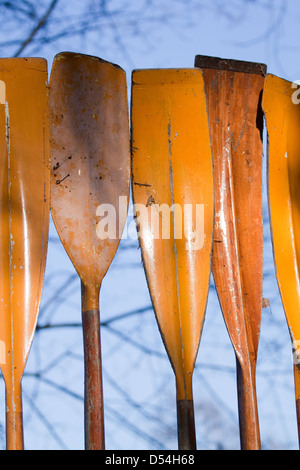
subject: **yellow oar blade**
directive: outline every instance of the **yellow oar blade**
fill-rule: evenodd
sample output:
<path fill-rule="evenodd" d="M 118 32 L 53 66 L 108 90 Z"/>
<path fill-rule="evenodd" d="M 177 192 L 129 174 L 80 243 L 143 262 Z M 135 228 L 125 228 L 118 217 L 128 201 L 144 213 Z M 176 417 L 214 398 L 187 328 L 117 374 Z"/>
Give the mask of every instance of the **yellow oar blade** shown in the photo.
<path fill-rule="evenodd" d="M 0 59 L 0 174 L 1 186 L 0 209 L 1 226 L 0 239 L 0 306 L 1 310 L 0 329 L 0 340 L 5 346 L 5 360 L 1 367 L 6 385 L 7 419 L 7 448 L 22 448 L 22 419 L 21 380 L 33 337 L 37 320 L 41 295 L 46 258 L 50 202 L 49 185 L 49 155 L 47 78 L 47 65 L 44 59 L 21 58 L 23 59 Z"/>
<path fill-rule="evenodd" d="M 273 75 L 268 75 L 265 82 L 263 96 L 263 108 L 265 113 L 268 136 L 268 181 L 269 203 L 273 249 L 277 279 L 294 349 L 296 398 L 298 417 L 298 429 L 300 429 L 300 387 L 299 372 L 300 350 L 300 278 L 299 274 L 300 260 L 300 186 L 299 182 L 300 166 L 300 108 L 296 90 L 291 82 L 282 79 Z"/>
<path fill-rule="evenodd" d="M 192 375 L 199 345 L 209 286 L 213 223 L 213 176 L 211 151 L 203 81 L 201 71 L 193 69 L 149 70 L 134 71 L 132 79 L 132 161 L 133 197 L 137 214 L 142 256 L 154 309 L 163 340 L 176 376 L 178 409 L 180 418 L 180 407 L 182 402 L 192 402 Z M 179 446 L 188 445 L 181 433 L 179 424 Z"/>

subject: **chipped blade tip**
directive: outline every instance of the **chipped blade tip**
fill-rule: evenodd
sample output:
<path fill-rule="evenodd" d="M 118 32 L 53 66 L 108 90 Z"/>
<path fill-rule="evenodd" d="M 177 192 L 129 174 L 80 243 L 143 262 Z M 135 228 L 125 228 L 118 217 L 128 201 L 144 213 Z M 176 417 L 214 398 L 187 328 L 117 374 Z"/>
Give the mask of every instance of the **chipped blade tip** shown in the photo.
<path fill-rule="evenodd" d="M 119 65 L 109 61 L 96 56 L 81 53 L 77 52 L 68 51 L 64 51 L 56 54 L 54 58 L 53 63 L 57 62 L 58 61 L 73 59 L 79 59 L 89 61 L 93 61 L 109 65 L 122 71 L 125 73 L 124 69 L 120 66 Z"/>
<path fill-rule="evenodd" d="M 224 70 L 236 72 L 249 73 L 257 74 L 265 76 L 267 72 L 267 66 L 266 64 L 247 61 L 232 59 L 227 59 L 218 57 L 214 57 L 202 55 L 195 55 L 195 67 L 204 68 L 209 68 L 219 70 Z"/>

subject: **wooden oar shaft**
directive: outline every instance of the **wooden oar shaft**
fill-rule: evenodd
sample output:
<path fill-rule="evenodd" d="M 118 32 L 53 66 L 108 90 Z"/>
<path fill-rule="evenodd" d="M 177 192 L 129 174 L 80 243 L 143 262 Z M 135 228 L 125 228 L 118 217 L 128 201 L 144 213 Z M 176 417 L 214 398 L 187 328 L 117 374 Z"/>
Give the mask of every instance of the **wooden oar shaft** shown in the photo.
<path fill-rule="evenodd" d="M 192 374 L 187 374 L 182 371 L 182 375 L 177 376 L 176 381 L 177 419 L 178 446 L 179 450 L 196 450 L 196 437 L 194 413 L 193 386 L 192 388 Z"/>
<path fill-rule="evenodd" d="M 6 393 L 6 450 L 23 450 L 24 448 L 23 428 L 22 405 L 22 397 L 21 384 L 17 382 L 13 387 L 7 388 Z"/>
<path fill-rule="evenodd" d="M 300 447 L 300 365 L 298 364 L 294 364 L 294 371 L 295 391 L 296 411 L 296 412 L 298 431 L 299 449 Z"/>
<path fill-rule="evenodd" d="M 261 446 L 260 437 L 258 412 L 255 379 L 255 369 L 251 371 L 251 367 L 242 367 L 239 361 L 237 359 L 237 383 L 238 397 L 239 419 L 240 432 L 241 450 L 260 450 Z"/>
<path fill-rule="evenodd" d="M 101 346 L 100 335 L 99 293 L 99 289 L 92 289 L 82 284 L 82 319 L 84 346 L 84 367 L 85 385 L 84 389 L 85 399 L 85 450 L 105 450 L 104 420 L 103 392 L 102 379 Z"/>
<path fill-rule="evenodd" d="M 177 400 L 177 411 L 178 433 L 178 442 L 179 450 L 196 450 L 196 437 L 195 430 L 194 407 L 193 400 Z"/>

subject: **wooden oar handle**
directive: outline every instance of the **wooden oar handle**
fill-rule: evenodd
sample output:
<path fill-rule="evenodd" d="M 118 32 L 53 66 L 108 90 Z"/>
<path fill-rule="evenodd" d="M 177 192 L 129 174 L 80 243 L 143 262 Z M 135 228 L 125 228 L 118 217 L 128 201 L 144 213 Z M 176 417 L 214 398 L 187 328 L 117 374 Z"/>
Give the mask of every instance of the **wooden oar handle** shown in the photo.
<path fill-rule="evenodd" d="M 238 398 L 239 418 L 241 449 L 244 450 L 260 450 L 261 446 L 260 437 L 258 413 L 255 380 L 254 372 L 255 368 L 252 371 L 249 365 L 249 371 L 246 367 L 242 367 L 237 358 L 237 380 Z"/>
<path fill-rule="evenodd" d="M 7 387 L 6 394 L 6 450 L 24 450 L 23 426 L 22 407 L 22 397 L 21 384 L 17 383 L 12 387 Z"/>
<path fill-rule="evenodd" d="M 194 419 L 194 407 L 193 400 L 177 400 L 177 412 L 178 434 L 178 444 L 179 450 L 196 450 L 195 420 Z"/>
<path fill-rule="evenodd" d="M 84 388 L 85 398 L 85 450 L 105 450 L 104 421 L 103 391 L 102 380 L 101 349 L 100 332 L 100 321 L 99 308 L 85 310 L 85 307 L 88 303 L 87 299 L 91 297 L 91 292 L 82 283 L 82 319 L 84 346 L 84 366 L 85 384 Z"/>
<path fill-rule="evenodd" d="M 14 412 L 6 411 L 6 450 L 24 450 L 23 427 L 22 412 Z"/>

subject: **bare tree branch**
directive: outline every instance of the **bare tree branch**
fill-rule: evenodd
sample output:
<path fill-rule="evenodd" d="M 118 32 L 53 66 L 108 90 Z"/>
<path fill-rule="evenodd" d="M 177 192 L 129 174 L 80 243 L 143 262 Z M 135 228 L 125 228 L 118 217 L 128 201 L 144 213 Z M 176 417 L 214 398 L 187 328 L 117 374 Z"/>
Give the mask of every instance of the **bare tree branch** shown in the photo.
<path fill-rule="evenodd" d="M 32 41 L 40 29 L 42 29 L 46 24 L 51 14 L 58 3 L 59 0 L 52 0 L 47 10 L 33 30 L 31 32 L 28 37 L 24 40 L 20 47 L 15 54 L 14 57 L 19 57 L 21 54 L 25 49 Z"/>

